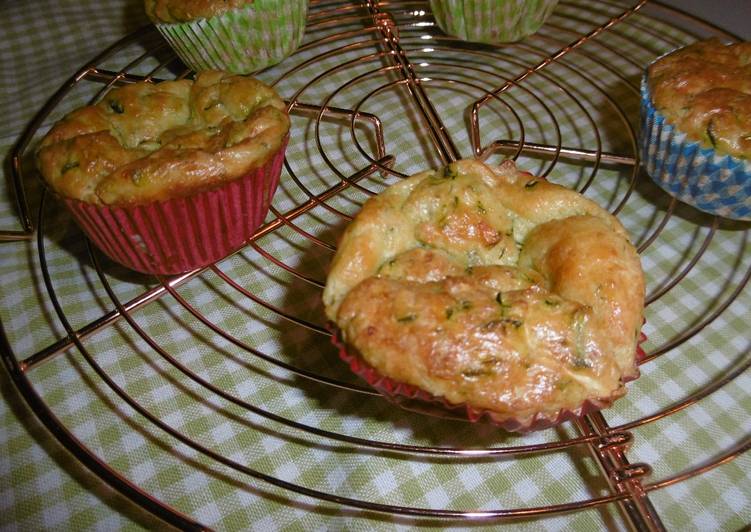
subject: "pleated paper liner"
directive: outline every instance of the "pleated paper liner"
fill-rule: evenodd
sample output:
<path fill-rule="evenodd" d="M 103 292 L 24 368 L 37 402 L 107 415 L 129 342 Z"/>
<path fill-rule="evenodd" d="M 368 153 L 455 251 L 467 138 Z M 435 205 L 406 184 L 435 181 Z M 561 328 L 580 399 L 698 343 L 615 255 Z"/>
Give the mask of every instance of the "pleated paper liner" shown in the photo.
<path fill-rule="evenodd" d="M 237 8 L 211 18 L 179 23 L 156 23 L 155 26 L 186 65 L 195 71 L 215 69 L 241 74 L 247 74 L 278 63 L 293 53 L 301 43 L 305 28 L 308 0 L 256 0 L 245 7 Z"/>
<path fill-rule="evenodd" d="M 214 188 L 184 197 L 132 206 L 113 207 L 64 198 L 64 202 L 87 237 L 110 258 L 126 267 L 143 273 L 165 275 L 177 274 L 206 266 L 223 258 L 244 246 L 266 217 L 281 174 L 287 140 L 285 139 L 280 149 L 262 166 L 241 177 Z"/>
<path fill-rule="evenodd" d="M 688 139 L 686 134 L 674 126 L 653 104 L 646 72 L 641 83 L 641 155 L 646 172 L 658 186 L 675 198 L 704 212 L 731 219 L 751 221 L 751 162 L 729 155 L 720 155 L 714 149 L 703 147 L 699 142 Z"/>
<path fill-rule="evenodd" d="M 431 10 L 438 26 L 446 33 L 464 40 L 494 44 L 518 41 L 537 32 L 548 18 L 557 4 L 559 0 L 430 0 Z"/>
<path fill-rule="evenodd" d="M 453 404 L 418 387 L 392 379 L 383 375 L 367 363 L 355 349 L 344 342 L 340 335 L 340 331 L 335 325 L 329 324 L 329 328 L 332 332 L 331 341 L 338 348 L 340 358 L 347 363 L 352 371 L 367 382 L 370 386 L 382 393 L 386 398 L 398 404 L 401 398 L 414 399 L 438 405 L 449 412 L 472 422 L 487 421 L 509 432 L 517 432 L 522 433 L 546 429 L 608 407 L 622 394 L 615 393 L 610 397 L 588 399 L 575 409 L 562 409 L 553 415 L 537 414 L 528 421 L 506 416 L 487 410 L 475 408 L 466 404 Z M 641 332 L 637 344 L 635 360 L 636 364 L 633 373 L 622 377 L 623 384 L 635 380 L 639 375 L 638 364 L 646 355 L 641 345 L 647 339 L 645 334 Z"/>

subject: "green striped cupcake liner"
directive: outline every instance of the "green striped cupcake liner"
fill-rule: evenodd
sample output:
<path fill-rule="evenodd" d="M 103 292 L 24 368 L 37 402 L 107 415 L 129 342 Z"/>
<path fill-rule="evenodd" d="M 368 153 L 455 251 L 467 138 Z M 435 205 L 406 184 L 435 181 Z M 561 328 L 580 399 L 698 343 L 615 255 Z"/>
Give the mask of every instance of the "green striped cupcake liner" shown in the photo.
<path fill-rule="evenodd" d="M 184 63 L 195 71 L 217 69 L 240 74 L 247 74 L 278 63 L 294 52 L 300 44 L 304 33 L 308 4 L 307 0 L 256 0 L 251 4 L 210 18 L 180 23 L 160 23 L 154 24 Z"/>
<path fill-rule="evenodd" d="M 538 31 L 556 6 L 559 0 L 430 0 L 431 9 L 437 24 L 446 33 L 470 41 L 489 43 L 515 42 Z"/>

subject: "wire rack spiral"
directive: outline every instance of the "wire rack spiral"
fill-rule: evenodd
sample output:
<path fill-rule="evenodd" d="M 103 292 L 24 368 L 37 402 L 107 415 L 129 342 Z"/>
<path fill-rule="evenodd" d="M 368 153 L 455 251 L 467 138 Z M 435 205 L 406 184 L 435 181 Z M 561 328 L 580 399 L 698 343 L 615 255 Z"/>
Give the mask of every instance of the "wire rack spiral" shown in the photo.
<path fill-rule="evenodd" d="M 28 344 L 4 336 L 3 357 L 18 388 L 48 428 L 81 462 L 142 507 L 179 528 L 228 527 L 236 510 L 262 500 L 265 510 L 308 512 L 324 520 L 333 514 L 353 520 L 385 519 L 395 525 L 493 523 L 514 519 L 548 519 L 563 512 L 594 513 L 607 526 L 655 530 L 664 526 L 652 495 L 732 461 L 751 447 L 748 412 L 742 413 L 735 438 L 718 443 L 716 454 L 688 458 L 676 471 L 664 468 L 665 455 L 640 451 L 639 438 L 652 439 L 663 423 L 689 423 L 683 415 L 709 396 L 718 397 L 751 367 L 748 345 L 726 350 L 707 377 L 653 400 L 665 380 L 688 375 L 681 364 L 704 346 L 708 335 L 722 334 L 724 321 L 749 311 L 745 288 L 751 272 L 747 227 L 700 214 L 662 194 L 640 171 L 637 151 L 638 81 L 645 64 L 660 54 L 705 35 L 732 36 L 656 3 L 562 2 L 540 33 L 517 44 L 500 46 L 474 44 L 447 37 L 434 24 L 427 1 L 346 2 L 312 1 L 304 44 L 291 58 L 257 75 L 275 86 L 288 102 L 294 126 L 281 183 L 267 221 L 241 251 L 205 269 L 170 278 L 145 277 L 125 271 L 90 247 L 26 167 L 36 141 L 53 119 L 123 83 L 189 76 L 153 28 L 145 28 L 120 41 L 74 75 L 35 118 L 13 152 L 15 190 L 24 231 L 3 233 L 4 240 L 36 239 L 36 254 L 27 265 L 39 282 L 40 316 L 56 333 Z M 557 428 L 523 436 L 505 434 L 486 424 L 471 424 L 406 400 L 397 407 L 357 380 L 337 358 L 324 323 L 320 295 L 338 235 L 366 199 L 406 175 L 471 155 L 495 162 L 512 156 L 524 169 L 579 190 L 619 216 L 637 244 L 647 275 L 647 352 L 641 377 L 612 409 Z M 213 512 L 201 503 L 208 494 L 226 502 Z M 419 491 L 422 482 L 445 483 L 443 490 Z M 715 279 L 705 287 L 696 285 L 706 275 Z"/>

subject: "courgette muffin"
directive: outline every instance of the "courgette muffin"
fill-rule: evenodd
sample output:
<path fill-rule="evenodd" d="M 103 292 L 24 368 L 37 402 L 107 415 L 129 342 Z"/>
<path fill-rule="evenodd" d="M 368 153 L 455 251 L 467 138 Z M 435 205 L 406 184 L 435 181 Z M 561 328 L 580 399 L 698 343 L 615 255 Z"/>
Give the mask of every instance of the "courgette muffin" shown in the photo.
<path fill-rule="evenodd" d="M 508 43 L 518 41 L 537 32 L 552 13 L 559 0 L 430 0 L 431 9 L 437 24 L 444 32 L 464 40 L 494 44 Z"/>
<path fill-rule="evenodd" d="M 63 200 L 88 236 L 111 258 L 135 270 L 150 273 L 179 273 L 206 265 L 239 248 L 263 221 L 280 176 L 290 124 L 285 104 L 272 89 L 256 79 L 217 71 L 204 71 L 191 80 L 133 83 L 109 91 L 98 103 L 75 110 L 58 122 L 43 139 L 37 154 L 38 167 L 45 181 Z"/>
<path fill-rule="evenodd" d="M 510 160 L 497 167 L 465 159 L 443 168 L 414 175 L 369 200 L 345 231 L 330 269 L 323 297 L 327 317 L 333 322 L 344 359 L 372 384 L 390 394 L 417 389 L 450 405 L 461 405 L 474 418 L 486 413 L 497 423 L 510 430 L 538 429 L 607 405 L 626 392 L 623 383 L 638 376 L 636 361 L 644 303 L 644 280 L 639 258 L 619 220 L 580 194 L 519 171 Z"/>
<path fill-rule="evenodd" d="M 300 44 L 304 33 L 308 6 L 308 0 L 145 0 L 144 5 L 146 13 L 177 54 L 188 67 L 195 70 L 218 69 L 241 74 L 248 74 L 280 62 L 294 52 Z"/>
<path fill-rule="evenodd" d="M 642 84 L 642 153 L 647 171 L 659 186 L 679 199 L 709 213 L 736 219 L 751 219 L 751 43 L 724 44 L 716 39 L 694 43 L 660 58 L 648 66 Z"/>

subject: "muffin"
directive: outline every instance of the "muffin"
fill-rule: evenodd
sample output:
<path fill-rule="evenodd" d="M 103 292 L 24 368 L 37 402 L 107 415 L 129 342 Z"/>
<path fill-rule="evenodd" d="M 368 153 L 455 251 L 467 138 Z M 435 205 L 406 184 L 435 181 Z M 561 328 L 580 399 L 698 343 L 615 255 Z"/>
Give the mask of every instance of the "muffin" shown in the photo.
<path fill-rule="evenodd" d="M 465 40 L 492 44 L 518 41 L 538 31 L 552 12 L 559 0 L 430 0 L 431 10 L 439 27 L 446 33 Z"/>
<path fill-rule="evenodd" d="M 726 45 L 715 39 L 695 43 L 658 59 L 648 66 L 642 81 L 641 92 L 641 134 L 642 156 L 647 172 L 660 187 L 680 200 L 708 213 L 739 220 L 751 220 L 751 42 Z"/>
<path fill-rule="evenodd" d="M 644 280 L 639 258 L 618 219 L 576 192 L 520 172 L 510 160 L 497 167 L 465 159 L 442 169 L 415 174 L 367 201 L 343 235 L 329 273 L 323 296 L 326 315 L 333 324 L 342 356 L 366 380 L 385 392 L 435 398 L 449 406 L 464 408 L 472 419 L 486 414 L 498 424 L 513 431 L 542 428 L 607 405 L 625 393 L 624 383 L 638 376 L 636 360 L 644 307 Z"/>
<path fill-rule="evenodd" d="M 187 66 L 195 70 L 218 69 L 240 74 L 247 74 L 281 62 L 298 48 L 304 33 L 308 4 L 307 0 L 144 0 L 146 13 L 177 54 Z"/>
<path fill-rule="evenodd" d="M 142 273 L 174 274 L 205 266 L 240 248 L 264 220 L 279 179 L 290 123 L 284 102 L 271 88 L 252 78 L 216 71 L 203 71 L 192 80 L 134 83 L 109 91 L 97 104 L 74 110 L 54 126 L 43 139 L 37 153 L 37 163 L 44 180 L 64 202 L 88 237 L 113 260 Z"/>

